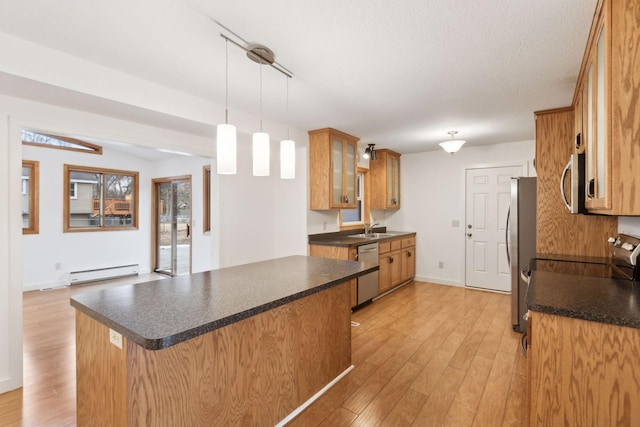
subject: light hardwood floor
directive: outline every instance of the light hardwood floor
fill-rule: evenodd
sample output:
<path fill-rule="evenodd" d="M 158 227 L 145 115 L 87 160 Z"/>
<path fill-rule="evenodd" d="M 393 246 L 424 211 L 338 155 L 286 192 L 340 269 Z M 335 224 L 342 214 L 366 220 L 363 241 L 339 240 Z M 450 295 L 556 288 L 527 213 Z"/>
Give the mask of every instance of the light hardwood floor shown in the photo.
<path fill-rule="evenodd" d="M 511 330 L 509 318 L 509 296 L 500 294 L 419 282 L 415 282 L 388 295 L 352 315 L 352 320 L 361 324 L 352 328 L 352 361 L 356 368 L 293 421 L 290 426 L 501 426 L 518 426 L 523 424 L 525 409 L 526 360 L 519 348 L 519 335 Z M 25 353 L 24 388 L 0 395 L 0 426 L 75 426 L 75 361 L 74 310 L 69 304 L 70 295 L 110 285 L 94 285 L 40 292 L 24 293 L 24 347 Z"/>

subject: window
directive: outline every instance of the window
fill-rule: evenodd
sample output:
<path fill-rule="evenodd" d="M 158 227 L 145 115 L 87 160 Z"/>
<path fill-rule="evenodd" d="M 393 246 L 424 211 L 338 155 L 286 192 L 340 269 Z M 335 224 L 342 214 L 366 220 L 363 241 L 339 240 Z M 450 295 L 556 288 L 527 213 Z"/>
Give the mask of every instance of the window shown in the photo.
<path fill-rule="evenodd" d="M 64 165 L 65 188 L 64 201 L 64 232 L 132 229 L 137 228 L 138 194 L 138 172 L 94 168 L 81 166 Z"/>
<path fill-rule="evenodd" d="M 211 214 L 210 210 L 211 202 L 211 165 L 203 166 L 203 232 L 205 233 L 211 231 Z"/>
<path fill-rule="evenodd" d="M 22 160 L 22 219 L 23 227 L 22 225 L 23 234 L 39 234 L 39 162 L 36 161 Z"/>
<path fill-rule="evenodd" d="M 72 182 L 71 181 L 69 190 L 70 198 L 71 199 L 77 199 L 77 190 L 78 182 Z"/>
<path fill-rule="evenodd" d="M 26 145 L 30 145 L 42 147 L 62 149 L 97 154 L 102 154 L 102 147 L 78 139 L 56 135 L 52 135 L 23 129 L 21 132 L 22 143 Z"/>
<path fill-rule="evenodd" d="M 368 204 L 366 200 L 366 185 L 368 174 L 366 169 L 358 168 L 358 171 L 356 179 L 356 189 L 357 207 L 353 209 L 342 209 L 340 215 L 341 229 L 358 228 L 362 228 L 366 220 L 369 216 L 369 211 Z"/>

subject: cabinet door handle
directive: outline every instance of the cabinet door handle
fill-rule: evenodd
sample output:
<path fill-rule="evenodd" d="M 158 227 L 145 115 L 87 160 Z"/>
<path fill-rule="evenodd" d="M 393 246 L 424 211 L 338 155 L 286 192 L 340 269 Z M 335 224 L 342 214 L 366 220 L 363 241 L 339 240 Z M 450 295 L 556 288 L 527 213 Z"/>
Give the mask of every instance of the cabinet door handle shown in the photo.
<path fill-rule="evenodd" d="M 412 255 L 411 251 L 408 251 L 407 254 L 408 257 L 411 257 Z"/>
<path fill-rule="evenodd" d="M 587 195 L 590 199 L 594 198 L 595 194 L 595 179 L 591 179 L 589 182 L 588 186 Z"/>
<path fill-rule="evenodd" d="M 394 262 L 394 257 L 390 256 L 389 258 L 390 264 Z"/>
<path fill-rule="evenodd" d="M 578 149 L 580 148 L 582 144 L 581 137 L 581 133 L 577 133 L 576 138 L 575 144 L 575 148 Z"/>

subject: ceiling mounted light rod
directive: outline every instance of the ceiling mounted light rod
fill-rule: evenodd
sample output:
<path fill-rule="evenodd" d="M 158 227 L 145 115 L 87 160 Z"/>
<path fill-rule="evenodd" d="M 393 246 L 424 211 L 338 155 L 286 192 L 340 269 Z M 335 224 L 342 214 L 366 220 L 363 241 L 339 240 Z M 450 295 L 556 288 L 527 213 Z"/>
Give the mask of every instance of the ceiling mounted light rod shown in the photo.
<path fill-rule="evenodd" d="M 220 36 L 246 52 L 250 59 L 254 60 L 256 62 L 261 62 L 272 67 L 289 78 L 293 78 L 292 73 L 283 66 L 274 61 L 273 56 L 264 55 L 265 49 L 273 55 L 272 51 L 264 46 L 260 45 L 252 45 L 250 44 L 246 47 L 235 41 L 224 34 L 220 33 Z"/>
<path fill-rule="evenodd" d="M 455 131 L 449 131 L 448 134 L 451 135 L 451 139 L 439 143 L 440 146 L 447 152 L 452 154 L 458 151 L 466 142 L 465 140 L 454 139 L 455 135 L 459 132 Z"/>

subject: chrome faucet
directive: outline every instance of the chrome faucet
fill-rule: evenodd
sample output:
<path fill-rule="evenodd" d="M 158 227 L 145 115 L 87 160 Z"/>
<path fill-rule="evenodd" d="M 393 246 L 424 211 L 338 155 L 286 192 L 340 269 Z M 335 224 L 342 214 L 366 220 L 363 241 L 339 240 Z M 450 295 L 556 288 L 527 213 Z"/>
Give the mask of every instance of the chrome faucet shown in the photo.
<path fill-rule="evenodd" d="M 365 234 L 369 234 L 373 233 L 373 231 L 374 227 L 379 225 L 379 223 L 374 223 L 370 225 L 366 223 L 365 224 Z"/>

